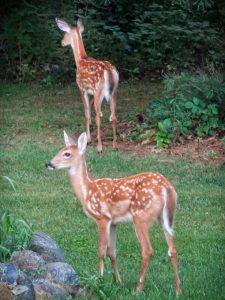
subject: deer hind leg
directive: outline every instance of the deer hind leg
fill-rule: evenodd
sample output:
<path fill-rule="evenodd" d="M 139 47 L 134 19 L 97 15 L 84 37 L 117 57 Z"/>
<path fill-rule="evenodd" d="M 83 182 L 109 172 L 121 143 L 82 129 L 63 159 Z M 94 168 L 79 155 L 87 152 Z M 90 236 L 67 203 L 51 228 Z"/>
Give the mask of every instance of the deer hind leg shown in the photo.
<path fill-rule="evenodd" d="M 180 281 L 178 267 L 178 257 L 175 246 L 174 241 L 174 239 L 172 235 L 170 234 L 165 230 L 164 231 L 166 237 L 167 243 L 169 248 L 168 253 L 170 257 L 171 262 L 173 267 L 175 279 L 176 289 L 176 295 L 180 295 L 182 291 L 181 290 L 180 285 Z"/>
<path fill-rule="evenodd" d="M 148 230 L 149 224 L 146 223 L 140 220 L 136 219 L 134 222 L 135 229 L 139 242 L 140 242 L 142 259 L 141 265 L 141 269 L 138 282 L 137 289 L 138 292 L 143 290 L 144 282 L 146 275 L 147 268 L 151 257 L 153 254 L 153 250 L 151 246 L 148 234 Z"/>
<path fill-rule="evenodd" d="M 96 118 L 97 134 L 98 145 L 97 146 L 98 153 L 100 154 L 102 153 L 102 149 L 101 132 L 101 104 L 102 100 L 101 91 L 100 91 L 96 93 L 94 97 L 94 103 L 96 115 Z"/>
<path fill-rule="evenodd" d="M 117 283 L 121 283 L 122 282 L 119 274 L 117 262 L 116 255 L 116 226 L 112 224 L 110 227 L 109 239 L 108 242 L 107 253 L 111 261 L 113 268 Z"/>
<path fill-rule="evenodd" d="M 174 215 L 176 204 L 171 201 L 170 204 L 172 205 L 168 206 L 168 201 L 166 201 L 161 215 L 160 218 L 160 222 L 164 232 L 167 242 L 169 250 L 168 251 L 173 268 L 174 272 L 176 288 L 176 294 L 179 295 L 181 294 L 180 281 L 178 267 L 178 257 L 177 252 L 175 246 L 173 235 L 173 223 Z"/>
<path fill-rule="evenodd" d="M 81 92 L 81 96 L 83 101 L 84 106 L 85 120 L 86 122 L 86 126 L 87 140 L 89 144 L 91 141 L 90 129 L 91 119 L 91 112 L 90 97 L 86 92 L 85 94 L 82 90 Z"/>
<path fill-rule="evenodd" d="M 112 122 L 113 136 L 113 148 L 117 148 L 117 141 L 116 130 L 117 126 L 116 111 L 116 97 L 114 93 L 112 96 L 112 98 L 110 102 L 110 111 L 111 109 L 110 121 Z"/>

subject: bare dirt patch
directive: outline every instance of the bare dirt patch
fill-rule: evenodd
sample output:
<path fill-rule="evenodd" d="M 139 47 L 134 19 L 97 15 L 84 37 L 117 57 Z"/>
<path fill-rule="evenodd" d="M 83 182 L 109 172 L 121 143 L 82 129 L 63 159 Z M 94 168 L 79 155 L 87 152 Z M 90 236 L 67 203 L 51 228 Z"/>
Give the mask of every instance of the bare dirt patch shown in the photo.
<path fill-rule="evenodd" d="M 173 144 L 167 149 L 161 149 L 157 148 L 154 141 L 148 144 L 143 144 L 140 142 L 134 142 L 130 139 L 130 135 L 134 129 L 134 127 L 132 123 L 127 122 L 119 122 L 117 127 L 118 137 L 117 141 L 119 150 L 132 154 L 139 155 L 145 155 L 150 153 L 162 155 L 164 160 L 170 160 L 174 158 L 185 158 L 194 161 L 200 161 L 208 163 L 219 164 L 217 165 L 225 164 L 225 145 L 221 144 L 221 139 L 224 135 L 216 135 L 212 137 L 208 137 L 202 138 L 191 137 L 185 140 L 181 143 Z M 102 139 L 104 147 L 112 148 L 112 129 L 110 125 L 108 125 L 101 129 L 102 135 Z M 92 132 L 93 137 L 96 137 L 96 130 Z"/>

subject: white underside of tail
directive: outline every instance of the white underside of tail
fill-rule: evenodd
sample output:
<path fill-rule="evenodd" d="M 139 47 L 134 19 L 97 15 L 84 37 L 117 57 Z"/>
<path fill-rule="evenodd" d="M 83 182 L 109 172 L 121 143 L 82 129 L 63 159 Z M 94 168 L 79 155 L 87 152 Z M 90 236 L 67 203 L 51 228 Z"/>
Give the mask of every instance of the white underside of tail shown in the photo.
<path fill-rule="evenodd" d="M 118 74 L 116 70 L 112 70 L 113 82 L 113 89 L 110 94 L 110 89 L 109 74 L 107 70 L 104 70 L 104 84 L 101 96 L 102 100 L 100 101 L 103 101 L 103 99 L 106 99 L 107 102 L 110 102 L 112 98 L 112 97 L 116 90 L 118 85 L 118 81 L 119 79 Z"/>
<path fill-rule="evenodd" d="M 165 203 L 163 210 L 163 217 L 162 215 L 163 221 L 163 226 L 166 231 L 171 235 L 173 235 L 173 228 L 169 225 L 168 216 L 166 208 L 166 204 Z"/>
<path fill-rule="evenodd" d="M 164 188 L 163 191 L 164 205 L 162 213 L 162 224 L 163 228 L 167 231 L 168 235 L 169 233 L 172 237 L 173 233 L 173 229 L 170 225 L 169 222 L 167 208 L 167 203 L 168 197 L 166 188 Z"/>
<path fill-rule="evenodd" d="M 109 75 L 107 70 L 104 70 L 104 84 L 102 94 L 102 101 L 105 98 L 108 103 L 111 99 L 110 91 L 109 88 L 110 90 L 109 79 Z"/>

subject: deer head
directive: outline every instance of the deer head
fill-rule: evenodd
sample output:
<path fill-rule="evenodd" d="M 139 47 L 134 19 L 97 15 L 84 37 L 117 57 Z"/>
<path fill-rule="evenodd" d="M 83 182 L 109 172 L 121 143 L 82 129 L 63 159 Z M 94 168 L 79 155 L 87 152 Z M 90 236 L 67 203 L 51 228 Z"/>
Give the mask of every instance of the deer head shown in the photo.
<path fill-rule="evenodd" d="M 64 130 L 64 137 L 65 147 L 60 150 L 52 160 L 47 163 L 46 162 L 46 167 L 51 170 L 56 169 L 66 169 L 71 170 L 72 168 L 74 171 L 79 164 L 84 153 L 86 149 L 87 143 L 87 137 L 86 133 L 82 133 L 78 139 L 77 144 L 73 138 L 71 138 Z"/>
<path fill-rule="evenodd" d="M 61 41 L 62 46 L 72 45 L 71 44 L 71 38 L 73 34 L 75 37 L 79 36 L 79 37 L 81 36 L 83 31 L 84 31 L 84 27 L 81 19 L 79 18 L 77 22 L 77 26 L 76 27 L 72 27 L 65 21 L 61 19 L 56 18 L 56 22 L 59 29 L 65 32 L 65 34 L 62 40 Z"/>

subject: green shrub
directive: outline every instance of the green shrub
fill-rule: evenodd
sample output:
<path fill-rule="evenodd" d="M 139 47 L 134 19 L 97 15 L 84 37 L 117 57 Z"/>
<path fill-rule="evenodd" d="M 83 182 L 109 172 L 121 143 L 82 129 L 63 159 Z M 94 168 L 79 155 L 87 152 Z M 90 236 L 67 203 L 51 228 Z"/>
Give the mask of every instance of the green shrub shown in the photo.
<path fill-rule="evenodd" d="M 225 135 L 223 138 L 222 136 L 221 143 L 223 145 L 225 145 Z"/>
<path fill-rule="evenodd" d="M 198 136 L 208 135 L 212 135 L 214 134 L 216 129 L 222 128 L 222 124 L 220 127 L 220 122 L 218 112 L 218 105 L 216 104 L 206 104 L 201 100 L 195 97 L 190 101 L 185 103 L 185 107 L 190 111 L 191 111 L 190 116 L 194 123 L 195 121 L 195 128 Z"/>
<path fill-rule="evenodd" d="M 162 97 L 151 100 L 147 109 L 146 114 L 148 122 L 151 127 L 155 128 L 157 133 L 156 137 L 158 146 L 166 147 L 171 139 L 175 140 L 181 136 L 195 135 L 199 136 L 212 135 L 217 131 L 221 131 L 225 129 L 225 113 L 224 109 L 225 101 L 225 82 L 222 76 L 208 76 L 204 74 L 198 75 L 183 74 L 181 75 L 173 75 L 164 79 L 164 92 Z M 165 138 L 166 143 L 162 142 Z"/>
<path fill-rule="evenodd" d="M 72 55 L 65 55 L 62 60 L 63 53 L 70 51 L 67 49 L 61 49 L 60 41 L 61 33 L 56 29 L 55 20 L 57 7 L 47 2 L 35 3 L 35 1 L 21 1 L 20 3 L 6 10 L 6 14 L 2 17 L 0 24 L 1 33 L 0 38 L 2 46 L 1 50 L 3 54 L 0 58 L 1 65 L 4 66 L 0 73 L 1 77 L 11 79 L 22 82 L 28 82 L 34 80 L 41 76 L 45 76 L 53 73 L 57 76 L 60 72 L 61 81 L 65 72 L 68 72 L 68 66 L 73 67 L 73 59 Z M 72 4 L 69 9 L 68 6 L 65 2 L 64 7 L 67 10 L 66 14 L 69 19 L 71 17 Z"/>
<path fill-rule="evenodd" d="M 145 131 L 148 127 L 149 126 L 145 123 L 141 124 L 137 124 L 134 126 L 134 130 L 131 132 L 130 137 L 133 142 L 137 141 L 139 137 L 143 134 L 144 134 Z"/>
<path fill-rule="evenodd" d="M 156 142 L 157 147 L 162 148 L 169 148 L 167 147 L 171 144 L 173 135 L 172 124 L 171 119 L 168 118 L 158 123 L 156 127 L 156 134 L 154 139 Z"/>
<path fill-rule="evenodd" d="M 188 101 L 195 97 L 200 99 L 206 103 L 210 104 L 211 103 L 217 104 L 220 114 L 220 118 L 225 118 L 225 77 L 221 74 L 217 73 L 210 75 L 204 74 L 206 73 L 201 73 L 197 75 L 193 75 L 188 73 L 182 73 L 181 75 L 177 75 L 167 76 L 164 80 L 165 94 L 182 98 L 184 101 Z"/>
<path fill-rule="evenodd" d="M 0 215 L 0 262 L 4 262 L 8 260 L 13 252 L 19 250 L 27 249 L 29 247 L 30 241 L 32 234 L 32 226 L 27 223 L 24 219 L 19 219 L 14 216 L 13 216 L 6 210 L 7 211 L 3 211 Z"/>
<path fill-rule="evenodd" d="M 83 17 L 85 29 L 83 36 L 85 46 L 88 54 L 99 59 L 107 59 L 116 65 L 122 77 L 137 77 L 149 75 L 153 72 L 170 71 L 194 70 L 199 68 L 205 70 L 224 69 L 225 64 L 223 34 L 224 36 L 224 5 L 214 0 L 199 0 L 193 1 L 183 0 L 163 1 L 159 0 L 138 2 L 133 0 L 108 1 L 102 0 L 82 0 L 78 1 L 64 0 L 46 1 L 23 0 L 15 2 L 5 1 L 2 5 L 2 14 L 0 20 L 0 41 L 1 45 L 0 58 L 1 67 L 0 74 L 1 78 L 14 79 L 21 81 L 28 81 L 51 75 L 57 80 L 64 81 L 70 78 L 74 81 L 74 60 L 70 47 L 62 48 L 60 44 L 60 40 L 63 34 L 57 27 L 55 23 L 55 17 L 64 18 L 72 25 L 76 23 L 78 17 Z"/>

